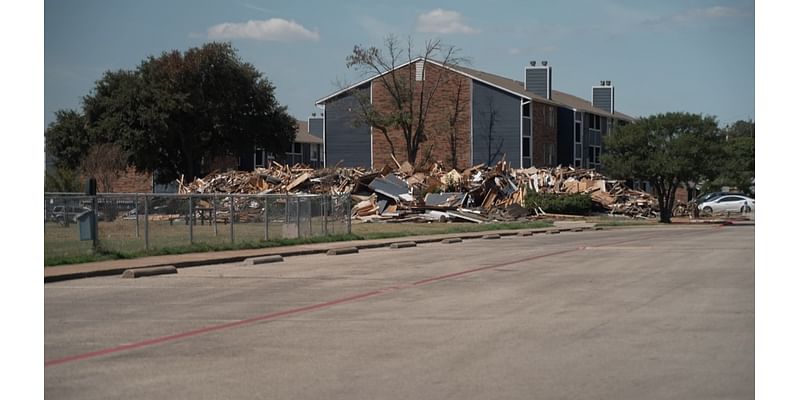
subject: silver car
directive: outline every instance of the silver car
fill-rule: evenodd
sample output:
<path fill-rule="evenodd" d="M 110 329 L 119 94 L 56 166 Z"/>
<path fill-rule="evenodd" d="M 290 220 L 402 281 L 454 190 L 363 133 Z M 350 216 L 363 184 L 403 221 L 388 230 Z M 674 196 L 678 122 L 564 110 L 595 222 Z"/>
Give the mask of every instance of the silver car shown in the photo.
<path fill-rule="evenodd" d="M 724 195 L 702 203 L 698 207 L 701 211 L 708 214 L 713 213 L 736 212 L 751 212 L 755 210 L 755 200 L 749 197 L 740 195 Z"/>

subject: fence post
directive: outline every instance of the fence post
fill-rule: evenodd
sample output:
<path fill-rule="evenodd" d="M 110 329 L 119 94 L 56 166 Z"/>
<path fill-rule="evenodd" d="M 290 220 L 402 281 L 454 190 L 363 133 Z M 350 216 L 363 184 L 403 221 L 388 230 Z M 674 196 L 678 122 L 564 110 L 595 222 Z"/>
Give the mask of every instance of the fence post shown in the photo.
<path fill-rule="evenodd" d="M 234 202 L 234 198 L 232 194 L 230 194 L 229 197 L 230 201 L 229 203 L 230 225 L 230 235 L 231 243 L 234 243 L 235 238 L 234 235 L 235 211 Z"/>
<path fill-rule="evenodd" d="M 322 216 L 323 222 L 322 220 L 323 228 L 323 235 L 327 236 L 328 235 L 327 222 L 327 202 L 328 196 L 329 195 L 325 194 L 322 197 Z"/>
<path fill-rule="evenodd" d="M 67 201 L 66 197 L 62 197 L 63 203 L 63 213 L 62 211 L 63 216 L 64 226 L 67 227 L 69 226 L 69 220 L 67 217 L 67 206 Z"/>
<path fill-rule="evenodd" d="M 135 237 L 138 239 L 140 237 L 139 230 L 140 230 L 139 225 L 139 210 L 138 193 L 134 195 L 135 199 L 134 201 L 135 205 L 136 217 L 136 233 Z"/>
<path fill-rule="evenodd" d="M 145 233 L 144 231 L 145 245 L 145 249 L 149 251 L 149 199 L 147 194 L 144 194 L 145 206 L 144 205 L 145 210 L 144 215 L 145 219 L 144 221 L 144 225 Z M 138 210 L 137 212 L 137 221 L 138 219 Z"/>
<path fill-rule="evenodd" d="M 346 202 L 346 210 L 345 208 L 347 223 L 347 234 L 351 234 L 351 213 L 352 215 L 351 208 L 351 197 L 350 193 L 347 193 L 346 196 L 347 201 Z"/>
<path fill-rule="evenodd" d="M 309 231 L 309 237 L 313 237 L 313 203 L 312 198 L 308 198 L 308 211 Z"/>
<path fill-rule="evenodd" d="M 214 235 L 215 237 L 218 236 L 217 220 L 216 216 L 217 208 L 217 197 L 216 193 L 213 194 L 212 203 L 212 219 Z"/>
<path fill-rule="evenodd" d="M 190 245 L 193 244 L 193 234 L 194 216 L 193 201 L 193 197 L 190 193 L 189 197 L 189 212 L 187 220 L 189 225 L 189 237 Z"/>
<path fill-rule="evenodd" d="M 264 193 L 264 220 L 265 218 L 264 227 L 264 240 L 267 241 L 269 240 L 269 212 L 268 195 Z"/>
<path fill-rule="evenodd" d="M 296 218 L 297 234 L 297 238 L 301 238 L 300 229 L 300 213 L 301 209 L 300 202 L 300 197 L 296 196 L 295 196 L 296 206 Z"/>

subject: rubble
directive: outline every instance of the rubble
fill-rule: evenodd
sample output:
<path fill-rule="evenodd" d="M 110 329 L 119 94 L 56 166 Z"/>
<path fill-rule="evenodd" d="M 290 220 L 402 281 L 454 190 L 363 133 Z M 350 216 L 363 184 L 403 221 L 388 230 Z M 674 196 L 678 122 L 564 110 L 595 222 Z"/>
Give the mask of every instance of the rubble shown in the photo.
<path fill-rule="evenodd" d="M 268 168 L 258 168 L 251 172 L 238 171 L 216 172 L 189 183 L 178 180 L 179 193 L 229 193 L 262 194 L 278 193 L 351 194 L 352 217 L 366 221 L 405 222 L 410 221 L 466 221 L 480 223 L 497 220 L 506 221 L 551 217 L 535 204 L 530 209 L 525 207 L 525 199 L 530 192 L 565 194 L 588 193 L 597 209 L 602 209 L 612 215 L 623 215 L 634 218 L 655 218 L 658 213 L 657 201 L 647 193 L 627 188 L 622 181 L 610 180 L 592 169 L 564 167 L 514 169 L 504 160 L 491 167 L 481 164 L 459 171 L 454 169 L 446 170 L 438 163 L 425 170 L 416 169 L 407 162 L 400 163 L 395 160 L 395 167 L 386 166 L 380 170 L 335 167 L 316 170 L 303 165 L 288 166 L 273 162 Z"/>

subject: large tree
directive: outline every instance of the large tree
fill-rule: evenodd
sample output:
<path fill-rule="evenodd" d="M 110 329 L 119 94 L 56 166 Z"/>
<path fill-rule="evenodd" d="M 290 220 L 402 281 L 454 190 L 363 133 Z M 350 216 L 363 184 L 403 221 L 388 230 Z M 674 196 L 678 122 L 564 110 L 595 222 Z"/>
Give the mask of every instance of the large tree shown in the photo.
<path fill-rule="evenodd" d="M 199 48 L 192 48 L 184 52 L 176 51 L 166 52 L 157 57 L 149 56 L 134 70 L 109 71 L 97 82 L 93 92 L 83 98 L 83 107 L 90 141 L 89 146 L 108 142 L 118 144 L 128 156 L 127 162 L 140 170 L 157 172 L 158 179 L 164 183 L 183 175 L 190 179 L 208 172 L 209 165 L 216 157 L 234 156 L 259 146 L 279 155 L 288 150 L 295 136 L 296 122 L 277 101 L 274 94 L 275 87 L 250 64 L 242 61 L 229 43 L 208 43 Z M 60 160 L 65 149 L 61 146 L 49 146 L 48 150 Z"/>
<path fill-rule="evenodd" d="M 723 128 L 724 141 L 721 147 L 720 160 L 717 164 L 716 178 L 706 184 L 706 188 L 710 190 L 719 190 L 726 186 L 733 187 L 750 195 L 754 195 L 755 165 L 755 124 L 751 121 L 744 121 L 740 120 Z"/>
<path fill-rule="evenodd" d="M 653 186 L 659 205 L 661 222 L 670 223 L 675 199 L 675 192 L 679 185 L 688 182 L 701 182 L 714 174 L 721 139 L 717 122 L 714 117 L 687 113 L 673 112 L 643 118 L 631 124 L 618 128 L 605 138 L 605 151 L 601 158 L 606 174 L 619 179 L 636 179 L 649 181 Z"/>
<path fill-rule="evenodd" d="M 45 133 L 45 145 L 49 154 L 54 157 L 56 166 L 60 169 L 74 171 L 79 167 L 83 156 L 89 149 L 94 141 L 90 136 L 85 116 L 77 111 L 71 110 L 60 110 L 56 112 L 56 120 L 49 125 Z"/>
<path fill-rule="evenodd" d="M 428 40 L 421 52 L 416 50 L 410 37 L 404 44 L 395 36 L 391 35 L 384 38 L 384 48 L 356 46 L 346 60 L 347 67 L 355 69 L 364 76 L 375 77 L 373 84 L 381 85 L 390 97 L 389 107 L 374 107 L 370 98 L 365 96 L 359 97 L 359 117 L 360 121 L 381 132 L 388 142 L 393 156 L 401 150 L 410 163 L 414 164 L 417 160 L 421 146 L 426 140 L 428 114 L 438 90 L 450 79 L 452 74 L 441 73 L 435 74 L 435 79 L 416 79 L 416 69 L 409 63 L 419 58 L 422 62 L 424 71 L 429 60 L 433 60 L 447 68 L 466 62 L 465 58 L 459 56 L 459 48 L 442 44 L 440 40 Z M 395 143 L 389 132 L 393 130 L 399 130 L 402 134 L 402 143 Z M 408 68 L 399 68 L 406 63 Z"/>

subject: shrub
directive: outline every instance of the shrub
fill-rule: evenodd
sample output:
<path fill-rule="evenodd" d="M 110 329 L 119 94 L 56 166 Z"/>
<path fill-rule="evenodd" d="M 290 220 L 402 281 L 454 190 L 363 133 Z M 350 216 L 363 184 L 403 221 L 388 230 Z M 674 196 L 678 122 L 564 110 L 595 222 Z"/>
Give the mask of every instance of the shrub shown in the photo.
<path fill-rule="evenodd" d="M 567 214 L 586 215 L 590 213 L 592 209 L 592 200 L 590 195 L 582 193 L 570 194 L 542 193 L 529 192 L 525 200 L 525 207 L 532 211 L 537 206 L 548 213 L 559 214 Z"/>

